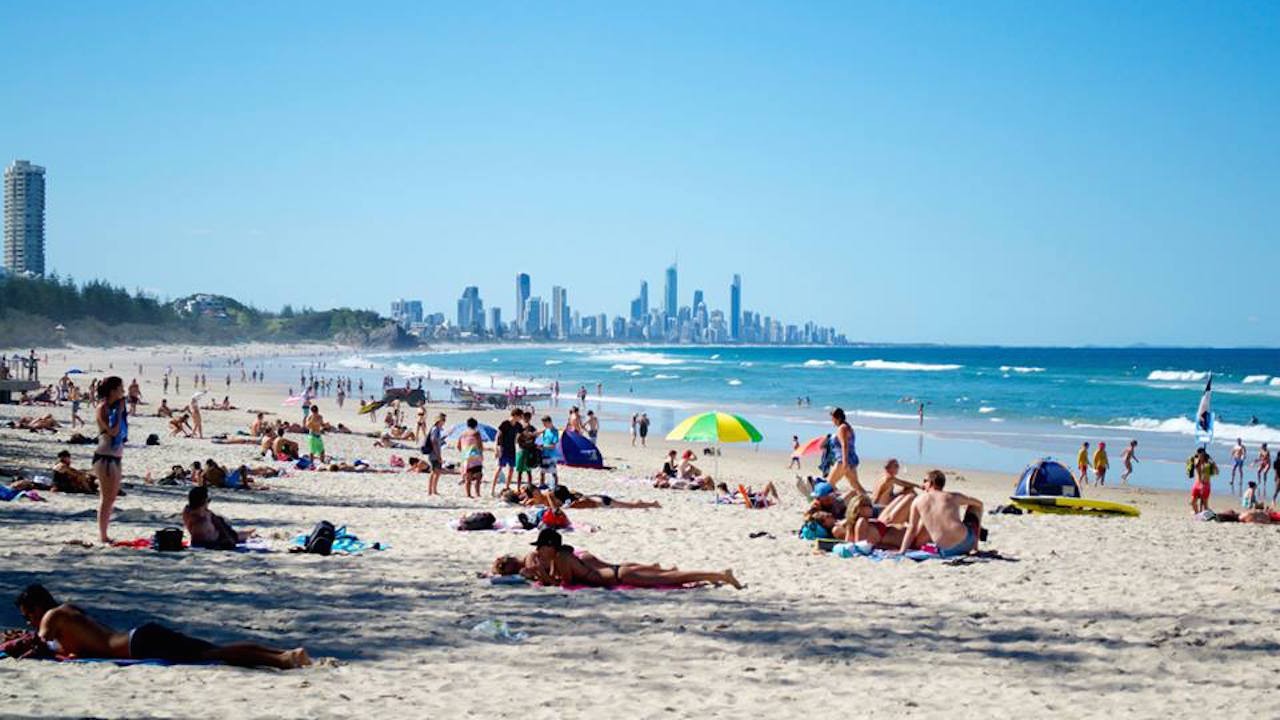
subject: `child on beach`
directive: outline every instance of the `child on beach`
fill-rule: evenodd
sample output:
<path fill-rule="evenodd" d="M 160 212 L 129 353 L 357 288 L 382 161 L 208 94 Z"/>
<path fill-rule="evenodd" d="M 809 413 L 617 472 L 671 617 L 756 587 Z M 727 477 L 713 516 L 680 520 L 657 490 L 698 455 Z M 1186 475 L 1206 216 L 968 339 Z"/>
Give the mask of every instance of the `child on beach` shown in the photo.
<path fill-rule="evenodd" d="M 1127 481 L 1133 471 L 1133 463 L 1140 462 L 1136 456 L 1136 449 L 1138 442 L 1137 440 L 1131 440 L 1128 446 L 1122 456 L 1122 462 L 1125 469 L 1121 476 L 1122 484 L 1127 484 Z"/>
<path fill-rule="evenodd" d="M 793 435 L 792 442 L 793 447 L 788 467 L 788 469 L 801 469 L 800 458 L 800 445 L 798 436 Z"/>

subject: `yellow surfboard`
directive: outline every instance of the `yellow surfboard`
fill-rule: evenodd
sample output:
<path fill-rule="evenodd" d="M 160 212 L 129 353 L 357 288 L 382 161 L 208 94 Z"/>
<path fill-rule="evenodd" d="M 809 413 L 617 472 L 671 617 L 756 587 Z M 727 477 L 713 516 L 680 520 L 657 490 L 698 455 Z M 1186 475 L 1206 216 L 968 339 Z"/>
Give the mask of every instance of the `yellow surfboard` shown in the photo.
<path fill-rule="evenodd" d="M 1139 517 L 1141 512 L 1135 506 L 1109 501 L 1053 496 L 1012 496 L 1012 505 L 1030 513 L 1063 514 L 1105 516 Z"/>

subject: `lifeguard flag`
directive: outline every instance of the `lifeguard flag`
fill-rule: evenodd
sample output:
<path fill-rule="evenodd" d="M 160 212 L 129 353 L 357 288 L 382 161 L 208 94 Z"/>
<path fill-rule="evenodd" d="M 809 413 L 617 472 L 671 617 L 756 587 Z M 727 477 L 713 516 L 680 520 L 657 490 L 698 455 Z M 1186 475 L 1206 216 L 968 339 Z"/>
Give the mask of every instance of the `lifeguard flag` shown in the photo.
<path fill-rule="evenodd" d="M 1196 430 L 1197 438 L 1200 442 L 1207 443 L 1212 441 L 1214 420 L 1211 410 L 1212 375 L 1210 374 L 1196 413 Z"/>

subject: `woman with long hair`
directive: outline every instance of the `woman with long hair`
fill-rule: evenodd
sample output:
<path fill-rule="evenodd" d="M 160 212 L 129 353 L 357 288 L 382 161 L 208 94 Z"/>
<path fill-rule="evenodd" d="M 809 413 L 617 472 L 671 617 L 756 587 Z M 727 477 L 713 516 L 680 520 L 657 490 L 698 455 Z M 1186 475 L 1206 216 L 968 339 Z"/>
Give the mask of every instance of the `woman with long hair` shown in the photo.
<path fill-rule="evenodd" d="M 831 411 L 831 420 L 837 431 L 831 435 L 830 443 L 835 455 L 835 463 L 827 479 L 832 487 L 838 487 L 837 483 L 841 479 L 847 479 L 852 489 L 860 494 L 866 495 L 866 491 L 860 484 L 858 476 L 859 459 L 855 447 L 855 433 L 847 421 L 845 413 L 842 408 L 837 407 Z"/>
<path fill-rule="evenodd" d="M 97 388 L 98 407 L 96 413 L 96 420 L 99 433 L 92 464 L 93 471 L 98 479 L 100 502 L 97 516 L 100 542 L 108 545 L 112 542 L 108 535 L 111 513 L 121 486 L 123 446 L 127 439 L 128 427 L 125 387 L 120 376 L 110 376 L 100 383 Z"/>

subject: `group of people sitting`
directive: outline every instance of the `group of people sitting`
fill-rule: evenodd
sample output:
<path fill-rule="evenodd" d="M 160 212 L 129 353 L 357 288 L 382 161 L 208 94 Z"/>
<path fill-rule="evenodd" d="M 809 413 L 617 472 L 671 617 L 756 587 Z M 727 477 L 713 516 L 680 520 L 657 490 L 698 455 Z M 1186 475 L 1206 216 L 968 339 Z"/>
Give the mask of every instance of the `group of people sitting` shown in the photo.
<path fill-rule="evenodd" d="M 573 491 L 564 485 L 558 485 L 552 489 L 539 487 L 531 484 L 527 484 L 515 489 L 504 489 L 500 497 L 507 503 L 529 507 L 542 506 L 555 508 L 586 509 L 608 508 L 619 509 L 647 509 L 660 508 L 661 504 L 656 501 L 623 501 L 604 494 L 586 494 Z"/>
<path fill-rule="evenodd" d="M 212 487 L 229 489 L 262 490 L 269 489 L 255 483 L 255 478 L 264 477 L 276 477 L 281 473 L 277 468 L 264 465 L 251 466 L 243 464 L 230 470 L 210 458 L 203 462 L 195 461 L 188 467 L 173 465 L 169 473 L 156 482 L 161 485 L 176 485 L 182 483 L 189 483 L 199 487 Z"/>
<path fill-rule="evenodd" d="M 502 577 L 520 576 L 543 585 L 569 587 L 579 586 L 605 588 L 628 586 L 643 588 L 684 587 L 703 584 L 730 585 L 737 589 L 743 588 L 731 569 L 717 572 L 680 570 L 674 567 L 665 569 L 660 564 L 637 563 L 609 563 L 586 551 L 564 544 L 562 535 L 555 528 L 543 528 L 533 545 L 534 549 L 522 557 L 507 555 L 497 557 L 491 567 L 491 575 Z"/>
<path fill-rule="evenodd" d="M 677 459 L 677 451 L 673 449 L 669 451 L 663 466 L 653 478 L 653 484 L 655 488 L 669 489 L 710 490 L 716 489 L 716 484 L 713 478 L 705 473 L 692 462 L 695 456 L 691 450 L 687 450 Z"/>
<path fill-rule="evenodd" d="M 867 493 L 856 480 L 850 479 L 853 489 L 842 497 L 831 483 L 821 479 L 810 485 L 811 505 L 805 514 L 802 535 L 811 538 L 832 538 L 849 542 L 866 543 L 874 548 L 903 552 L 933 547 L 942 557 L 954 557 L 976 551 L 981 534 L 982 503 L 975 498 L 945 490 L 946 475 L 938 470 L 929 471 L 922 486 L 899 478 L 900 464 L 892 458 L 885 464 L 885 474 L 872 493 Z M 805 488 L 807 481 L 800 479 L 801 489 Z"/>

